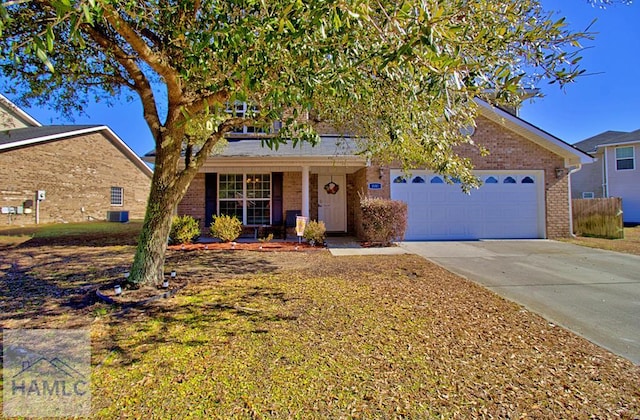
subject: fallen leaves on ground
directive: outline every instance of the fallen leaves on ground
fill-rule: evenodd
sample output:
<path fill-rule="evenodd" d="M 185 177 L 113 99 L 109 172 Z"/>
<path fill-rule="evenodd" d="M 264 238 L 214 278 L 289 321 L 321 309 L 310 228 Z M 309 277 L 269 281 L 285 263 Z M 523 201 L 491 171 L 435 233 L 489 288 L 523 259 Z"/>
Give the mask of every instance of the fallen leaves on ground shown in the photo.
<path fill-rule="evenodd" d="M 95 418 L 211 417 L 216 418 L 431 418 L 637 418 L 640 411 L 640 368 L 486 290 L 416 256 L 333 257 L 327 252 L 170 251 L 166 265 L 190 281 L 179 295 L 122 313 L 107 305 L 82 298 L 91 285 L 110 283 L 132 261 L 133 247 L 74 247 L 48 247 L 43 253 L 32 247 L 7 249 L 0 259 L 2 323 L 3 328 L 62 327 L 90 326 L 93 346 L 93 412 Z M 70 305 L 74 300 L 85 305 Z"/>

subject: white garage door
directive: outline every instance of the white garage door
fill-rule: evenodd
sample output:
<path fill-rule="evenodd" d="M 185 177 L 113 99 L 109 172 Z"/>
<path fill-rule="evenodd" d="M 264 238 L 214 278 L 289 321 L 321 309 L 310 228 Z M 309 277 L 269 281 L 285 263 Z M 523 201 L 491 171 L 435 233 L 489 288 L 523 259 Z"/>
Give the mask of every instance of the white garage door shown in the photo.
<path fill-rule="evenodd" d="M 408 224 L 405 240 L 451 240 L 543 238 L 545 234 L 544 217 L 544 183 L 542 171 L 512 171 L 479 172 L 475 174 L 485 182 L 479 189 L 473 189 L 469 195 L 462 192 L 459 184 L 447 184 L 441 175 L 423 171 L 416 171 L 406 178 L 401 171 L 391 171 L 391 199 L 405 201 L 408 205 Z"/>

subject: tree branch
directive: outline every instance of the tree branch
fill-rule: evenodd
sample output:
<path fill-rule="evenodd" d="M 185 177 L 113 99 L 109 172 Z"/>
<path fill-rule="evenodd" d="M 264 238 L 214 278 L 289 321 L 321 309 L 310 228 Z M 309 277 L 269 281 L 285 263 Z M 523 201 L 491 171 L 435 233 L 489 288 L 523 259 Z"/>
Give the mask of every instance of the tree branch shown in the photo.
<path fill-rule="evenodd" d="M 149 81 L 135 61 L 113 40 L 99 30 L 97 26 L 84 25 L 83 30 L 97 43 L 102 47 L 105 53 L 110 51 L 119 64 L 121 64 L 134 82 L 133 90 L 140 96 L 142 102 L 144 117 L 151 131 L 156 143 L 160 137 L 161 124 L 153 91 Z"/>
<path fill-rule="evenodd" d="M 145 62 L 156 72 L 161 76 L 167 85 L 169 107 L 179 104 L 182 99 L 182 90 L 180 77 L 178 72 L 169 65 L 167 58 L 160 55 L 152 50 L 142 38 L 112 7 L 104 6 L 105 18 L 111 25 L 127 42 L 139 56 Z"/>

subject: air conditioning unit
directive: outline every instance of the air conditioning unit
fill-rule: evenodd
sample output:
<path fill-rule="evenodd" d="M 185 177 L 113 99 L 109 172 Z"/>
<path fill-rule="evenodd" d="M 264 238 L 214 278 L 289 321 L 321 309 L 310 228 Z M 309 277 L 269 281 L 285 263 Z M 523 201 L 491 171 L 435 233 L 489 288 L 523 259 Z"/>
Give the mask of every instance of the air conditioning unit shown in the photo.
<path fill-rule="evenodd" d="M 117 222 L 124 223 L 129 221 L 129 211 L 107 211 L 107 221 L 112 222 Z"/>

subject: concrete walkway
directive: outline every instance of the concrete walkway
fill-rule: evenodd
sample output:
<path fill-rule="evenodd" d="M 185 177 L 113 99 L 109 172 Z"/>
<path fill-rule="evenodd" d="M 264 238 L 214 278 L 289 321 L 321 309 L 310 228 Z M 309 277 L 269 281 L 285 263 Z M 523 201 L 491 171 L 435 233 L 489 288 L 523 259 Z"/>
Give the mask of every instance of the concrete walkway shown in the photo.
<path fill-rule="evenodd" d="M 358 240 L 353 237 L 346 236 L 346 237 L 326 237 L 327 247 L 333 256 L 339 256 L 370 255 L 394 255 L 409 254 L 409 251 L 398 246 L 388 247 L 379 247 L 363 248 Z"/>
<path fill-rule="evenodd" d="M 518 303 L 539 314 L 555 324 L 560 325 L 615 353 L 640 365 L 640 257 L 547 240 L 525 241 L 430 242 L 401 242 L 402 248 L 436 263 L 453 272 L 478 283 L 506 298 Z"/>

